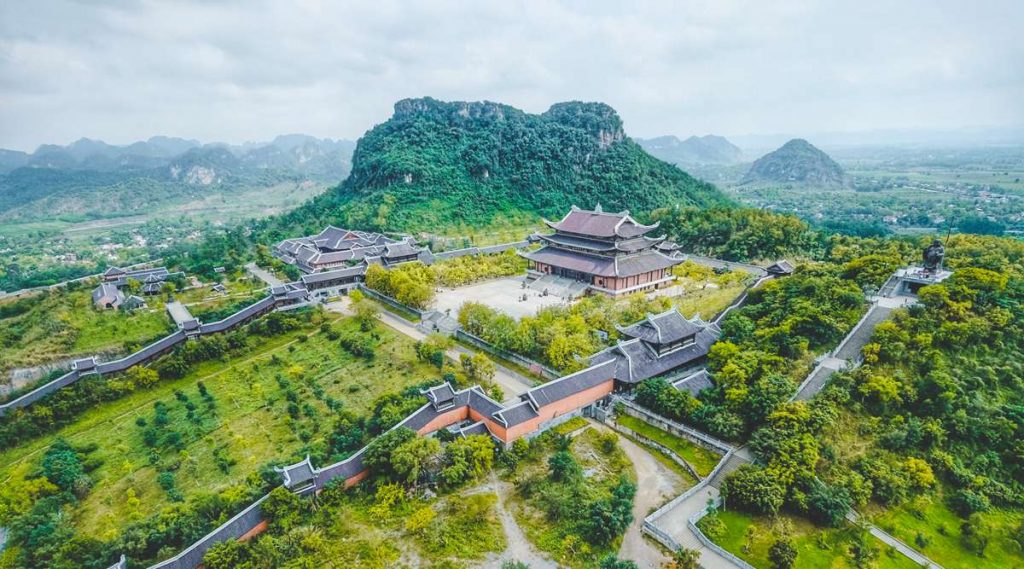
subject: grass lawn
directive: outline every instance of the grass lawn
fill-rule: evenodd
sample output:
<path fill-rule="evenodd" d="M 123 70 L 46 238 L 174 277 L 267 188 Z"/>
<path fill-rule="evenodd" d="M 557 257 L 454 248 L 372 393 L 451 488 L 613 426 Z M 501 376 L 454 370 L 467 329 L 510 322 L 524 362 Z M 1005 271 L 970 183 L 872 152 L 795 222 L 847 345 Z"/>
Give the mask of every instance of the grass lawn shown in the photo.
<path fill-rule="evenodd" d="M 171 501 L 157 483 L 157 469 L 151 461 L 163 468 L 174 466 L 175 485 L 186 496 L 225 489 L 270 460 L 292 459 L 307 445 L 322 444 L 331 425 L 331 416 L 321 396 L 332 396 L 357 414 L 366 413 L 377 396 L 435 377 L 438 370 L 416 359 L 412 341 L 380 324 L 377 329 L 380 339 L 374 360 L 356 359 L 322 334 L 312 321 L 306 329 L 258 342 L 249 353 L 222 361 L 209 361 L 196 365 L 183 379 L 164 381 L 150 389 L 137 391 L 123 398 L 88 410 L 74 424 L 0 454 L 0 481 L 25 475 L 23 465 L 38 463 L 44 449 L 59 436 L 76 445 L 97 444 L 99 448 L 89 456 L 103 460 L 102 465 L 90 474 L 95 484 L 74 513 L 76 525 L 83 534 L 109 540 L 128 522 L 155 513 Z M 182 452 L 167 450 L 156 453 L 143 443 L 138 417 L 152 422 L 154 402 L 160 400 L 169 407 L 171 422 L 167 428 L 182 432 L 186 445 Z M 279 377 L 288 380 L 299 395 L 300 414 L 292 419 Z M 201 408 L 197 419 L 189 420 L 174 391 L 180 390 Z M 201 379 L 217 403 L 214 410 L 208 410 L 199 396 L 196 385 Z M 334 327 L 347 330 L 359 328 L 352 318 L 337 319 Z M 134 508 L 127 499 L 130 488 L 140 500 Z M 217 466 L 226 459 L 236 463 L 225 471 Z"/>
<path fill-rule="evenodd" d="M 247 544 L 257 558 L 268 540 L 274 540 L 270 547 L 279 551 L 286 548 L 289 567 L 312 567 L 390 569 L 398 567 L 421 567 L 439 569 L 451 569 L 477 566 L 490 554 L 506 550 L 506 539 L 497 511 L 497 495 L 476 485 L 463 491 L 426 499 L 409 494 L 390 506 L 383 506 L 377 502 L 372 485 L 363 484 L 353 489 L 330 488 L 319 496 L 316 512 L 303 514 L 303 525 L 283 532 L 272 523 L 270 532 Z"/>
<path fill-rule="evenodd" d="M 772 565 L 768 558 L 768 550 L 781 535 L 789 535 L 798 553 L 794 567 L 845 569 L 853 569 L 857 567 L 850 552 L 851 546 L 858 542 L 859 531 L 852 526 L 836 529 L 819 528 L 807 520 L 781 513 L 777 518 L 758 517 L 735 511 L 721 511 L 714 515 L 703 518 L 698 525 L 707 536 L 723 548 L 759 569 L 770 569 Z M 919 566 L 868 534 L 864 534 L 865 543 L 873 550 L 873 559 L 867 567 L 874 567 L 878 569 L 911 569 Z"/>
<path fill-rule="evenodd" d="M 551 519 L 542 508 L 546 500 L 565 500 L 565 492 L 573 492 L 549 480 L 548 460 L 555 451 L 550 443 L 541 448 L 534 448 L 514 474 L 515 494 L 508 504 L 513 514 L 529 541 L 540 550 L 548 553 L 563 566 L 572 568 L 595 567 L 602 556 L 619 551 L 621 536 L 606 546 L 591 545 L 577 533 L 580 529 L 573 517 L 579 515 L 579 508 L 590 498 L 607 496 L 623 475 L 636 483 L 636 474 L 630 461 L 617 444 L 609 454 L 602 447 L 600 433 L 594 429 L 588 429 L 572 439 L 569 451 L 582 468 L 584 479 L 580 484 L 580 495 L 574 495 L 570 498 L 577 514 L 558 520 Z"/>
<path fill-rule="evenodd" d="M 717 454 L 688 440 L 669 433 L 651 425 L 635 417 L 621 413 L 616 415 L 615 420 L 621 425 L 670 449 L 690 464 L 702 476 L 706 476 L 711 472 L 721 459 L 721 455 Z"/>
<path fill-rule="evenodd" d="M 734 282 L 726 285 L 702 287 L 702 285 L 681 277 L 679 282 L 686 292 L 673 298 L 673 301 L 680 312 L 690 319 L 699 314 L 704 320 L 710 320 L 729 305 L 742 293 L 745 285 L 741 282 Z"/>
<path fill-rule="evenodd" d="M 988 526 L 990 537 L 983 556 L 965 546 L 962 540 L 961 526 L 965 521 L 946 507 L 941 495 L 918 497 L 903 505 L 877 513 L 871 517 L 876 525 L 919 550 L 947 569 L 973 569 L 983 567 L 998 567 L 1015 568 L 1024 567 L 1024 555 L 1018 545 L 1009 538 L 1010 532 L 1016 529 L 1024 519 L 1024 513 L 997 509 L 979 515 L 983 525 Z M 923 537 L 924 546 L 917 540 L 919 535 Z"/>
<path fill-rule="evenodd" d="M 10 312 L 10 316 L 0 319 L 0 369 L 36 365 L 79 355 L 88 355 L 103 351 L 130 351 L 124 347 L 132 348 L 156 339 L 170 332 L 174 326 L 161 303 L 129 313 L 118 310 L 97 310 L 92 306 L 90 286 L 68 290 L 47 291 L 22 299 L 10 299 L 0 302 L 0 308 Z"/>
<path fill-rule="evenodd" d="M 246 277 L 242 279 L 223 283 L 227 290 L 227 294 L 221 294 L 214 291 L 209 287 L 194 288 L 175 293 L 175 299 L 185 305 L 192 315 L 203 321 L 215 321 L 227 315 L 222 312 L 234 312 L 241 308 L 250 304 L 267 295 L 267 286 L 261 281 L 250 277 Z"/>

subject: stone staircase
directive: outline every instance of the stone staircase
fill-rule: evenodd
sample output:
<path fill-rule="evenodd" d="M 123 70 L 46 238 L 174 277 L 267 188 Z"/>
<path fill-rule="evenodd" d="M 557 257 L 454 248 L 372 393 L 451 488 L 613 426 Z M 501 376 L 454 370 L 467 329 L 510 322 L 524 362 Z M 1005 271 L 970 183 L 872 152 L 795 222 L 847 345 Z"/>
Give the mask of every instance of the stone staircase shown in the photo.
<path fill-rule="evenodd" d="M 844 341 L 835 355 L 836 358 L 850 362 L 856 362 L 860 357 L 860 352 L 864 345 L 868 343 L 877 325 L 888 317 L 894 309 L 876 304 L 870 310 L 866 316 Z"/>
<path fill-rule="evenodd" d="M 585 294 L 588 288 L 588 284 L 551 274 L 546 274 L 534 280 L 528 284 L 528 288 L 537 292 L 542 292 L 547 289 L 549 295 L 555 296 L 569 300 L 577 298 Z"/>
<path fill-rule="evenodd" d="M 708 485 L 718 489 L 726 477 L 743 465 L 751 463 L 752 457 L 746 449 L 739 449 L 731 455 L 725 463 L 708 481 Z"/>

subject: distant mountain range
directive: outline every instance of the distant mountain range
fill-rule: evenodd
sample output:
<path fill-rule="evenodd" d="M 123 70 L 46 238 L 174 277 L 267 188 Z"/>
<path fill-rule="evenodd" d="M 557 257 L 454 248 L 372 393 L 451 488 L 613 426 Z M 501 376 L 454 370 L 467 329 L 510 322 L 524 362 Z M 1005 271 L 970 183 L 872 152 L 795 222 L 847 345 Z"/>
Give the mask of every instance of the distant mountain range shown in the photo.
<path fill-rule="evenodd" d="M 300 134 L 280 135 L 270 142 L 230 145 L 223 143 L 202 144 L 196 140 L 159 136 L 122 146 L 110 145 L 101 141 L 82 138 L 66 146 L 43 144 L 33 153 L 0 149 L 0 175 L 21 167 L 67 170 L 113 171 L 120 170 L 143 170 L 171 166 L 172 162 L 207 155 L 222 162 L 229 155 L 235 159 L 222 165 L 237 168 L 267 169 L 286 168 L 338 181 L 346 175 L 351 163 L 350 159 L 355 145 L 353 141 L 322 139 Z"/>
<path fill-rule="evenodd" d="M 269 142 L 238 145 L 215 143 L 204 145 L 195 140 L 159 136 L 124 146 L 110 145 L 100 141 L 83 138 L 66 146 L 47 144 L 30 153 L 0 149 L 0 219 L 29 219 L 68 214 L 98 217 L 137 212 L 157 203 L 199 197 L 210 192 L 228 192 L 238 189 L 267 186 L 286 181 L 311 181 L 326 184 L 338 184 L 349 174 L 355 143 L 347 140 L 320 139 L 305 134 L 282 135 Z"/>
<path fill-rule="evenodd" d="M 694 136 L 681 140 L 675 136 L 669 135 L 650 139 L 637 139 L 637 143 L 653 156 L 668 162 L 681 165 L 724 165 L 735 164 L 741 160 L 742 150 L 723 137 L 714 135 L 707 135 L 700 137 Z"/>
<path fill-rule="evenodd" d="M 754 162 L 743 179 L 742 184 L 799 184 L 811 186 L 828 187 L 847 186 L 848 182 L 844 171 L 830 156 L 803 139 L 792 139 L 778 149 L 763 156 Z"/>

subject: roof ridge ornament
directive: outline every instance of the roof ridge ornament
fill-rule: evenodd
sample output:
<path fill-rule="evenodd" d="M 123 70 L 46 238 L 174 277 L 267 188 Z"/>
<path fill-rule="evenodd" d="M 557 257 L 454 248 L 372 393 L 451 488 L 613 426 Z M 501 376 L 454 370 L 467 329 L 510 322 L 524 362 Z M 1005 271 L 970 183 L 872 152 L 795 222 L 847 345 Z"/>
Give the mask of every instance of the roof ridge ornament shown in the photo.
<path fill-rule="evenodd" d="M 593 211 L 596 213 L 603 213 L 603 210 L 601 205 L 599 201 L 596 204 L 595 208 Z"/>

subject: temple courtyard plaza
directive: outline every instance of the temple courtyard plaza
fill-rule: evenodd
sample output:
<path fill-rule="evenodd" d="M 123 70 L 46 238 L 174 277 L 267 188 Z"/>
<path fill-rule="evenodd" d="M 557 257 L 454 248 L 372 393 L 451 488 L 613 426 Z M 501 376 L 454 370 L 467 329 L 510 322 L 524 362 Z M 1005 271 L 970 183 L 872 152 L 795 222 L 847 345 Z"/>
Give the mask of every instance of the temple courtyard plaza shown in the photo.
<path fill-rule="evenodd" d="M 550 290 L 549 295 L 544 296 L 542 291 L 522 287 L 526 276 L 519 275 L 470 285 L 453 289 L 443 288 L 437 292 L 433 308 L 442 312 L 450 311 L 451 316 L 456 317 L 462 305 L 467 302 L 479 302 L 518 319 L 535 314 L 542 308 L 553 305 L 570 303 L 565 298 Z M 524 294 L 527 296 L 526 300 L 521 300 Z"/>

